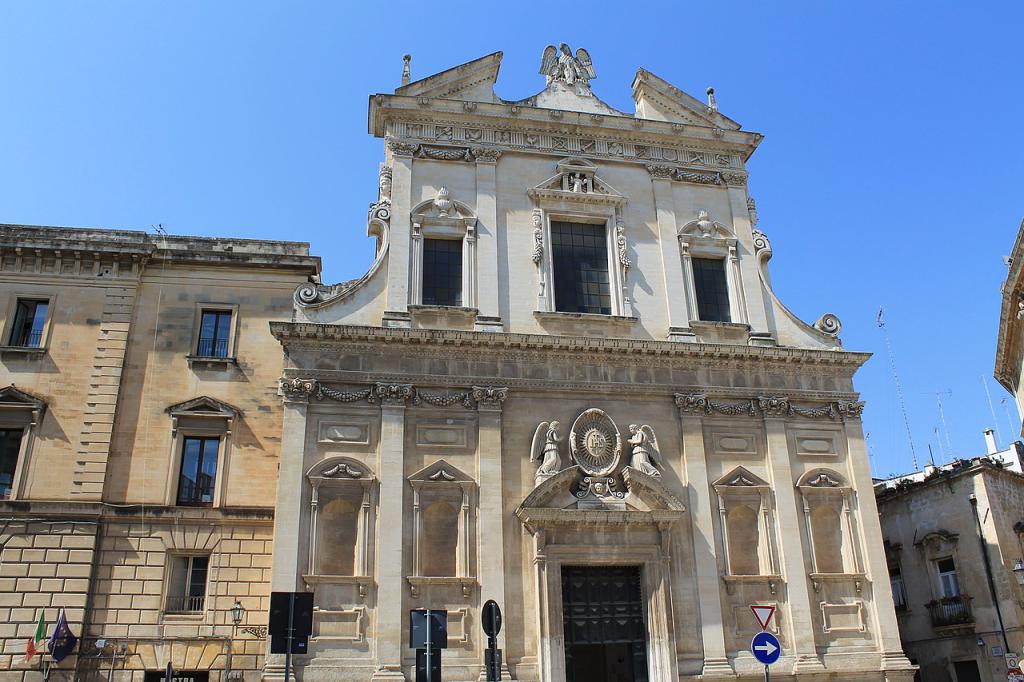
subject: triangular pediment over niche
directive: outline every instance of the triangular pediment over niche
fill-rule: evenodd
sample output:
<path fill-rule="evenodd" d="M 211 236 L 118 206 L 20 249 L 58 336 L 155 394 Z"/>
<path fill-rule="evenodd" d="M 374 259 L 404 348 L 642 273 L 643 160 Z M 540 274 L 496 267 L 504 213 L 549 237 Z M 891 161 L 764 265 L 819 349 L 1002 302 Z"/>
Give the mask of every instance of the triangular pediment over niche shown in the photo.
<path fill-rule="evenodd" d="M 435 483 L 473 483 L 474 479 L 456 467 L 442 459 L 439 459 L 409 476 L 408 480 L 412 482 Z"/>
<path fill-rule="evenodd" d="M 636 116 L 639 118 L 730 130 L 739 130 L 742 126 L 696 98 L 684 92 L 658 76 L 644 69 L 639 69 L 633 83 L 633 96 L 636 106 Z"/>
<path fill-rule="evenodd" d="M 728 473 L 712 483 L 714 487 L 746 487 L 753 488 L 768 487 L 768 483 L 748 470 L 744 467 L 738 466 Z"/>

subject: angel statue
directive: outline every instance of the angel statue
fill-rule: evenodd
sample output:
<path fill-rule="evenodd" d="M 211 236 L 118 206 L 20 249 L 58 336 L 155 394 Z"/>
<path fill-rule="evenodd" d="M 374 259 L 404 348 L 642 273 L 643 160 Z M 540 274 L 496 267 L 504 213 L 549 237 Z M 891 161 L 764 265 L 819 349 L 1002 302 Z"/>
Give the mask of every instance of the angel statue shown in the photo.
<path fill-rule="evenodd" d="M 533 462 L 540 458 L 541 463 L 536 473 L 537 477 L 554 475 L 561 470 L 561 463 L 558 443 L 559 437 L 557 431 L 560 425 L 558 421 L 540 423 L 535 432 L 532 443 L 530 461 Z"/>
<path fill-rule="evenodd" d="M 631 436 L 627 441 L 631 448 L 630 466 L 634 469 L 651 476 L 660 477 L 661 473 L 657 468 L 660 464 L 660 454 L 656 437 L 652 428 L 648 425 L 629 424 L 629 429 Z"/>
<path fill-rule="evenodd" d="M 578 82 L 586 86 L 590 80 L 597 78 L 590 56 L 584 48 L 577 49 L 575 58 L 567 44 L 561 43 L 557 50 L 552 44 L 545 48 L 542 58 L 540 73 L 546 76 L 548 85 L 553 81 L 560 80 L 572 86 Z"/>

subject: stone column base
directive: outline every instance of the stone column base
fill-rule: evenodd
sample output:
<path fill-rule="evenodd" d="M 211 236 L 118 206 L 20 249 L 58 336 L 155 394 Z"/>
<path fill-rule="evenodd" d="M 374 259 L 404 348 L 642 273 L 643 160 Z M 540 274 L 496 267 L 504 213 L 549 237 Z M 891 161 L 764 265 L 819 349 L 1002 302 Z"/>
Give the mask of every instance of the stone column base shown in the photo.
<path fill-rule="evenodd" d="M 821 660 L 816 656 L 805 654 L 797 656 L 793 669 L 793 674 L 800 674 L 822 672 L 827 671 Z"/>
<path fill-rule="evenodd" d="M 502 661 L 501 672 L 501 678 L 502 682 L 515 682 L 515 678 L 511 674 L 506 664 Z M 481 666 L 481 670 L 478 678 L 478 682 L 486 682 L 487 678 L 485 666 Z"/>
<path fill-rule="evenodd" d="M 406 682 L 405 674 L 401 671 L 401 667 L 397 665 L 382 665 L 375 670 L 371 677 L 371 682 Z"/>
<path fill-rule="evenodd" d="M 727 658 L 705 658 L 702 672 L 702 679 L 734 679 L 736 675 Z"/>

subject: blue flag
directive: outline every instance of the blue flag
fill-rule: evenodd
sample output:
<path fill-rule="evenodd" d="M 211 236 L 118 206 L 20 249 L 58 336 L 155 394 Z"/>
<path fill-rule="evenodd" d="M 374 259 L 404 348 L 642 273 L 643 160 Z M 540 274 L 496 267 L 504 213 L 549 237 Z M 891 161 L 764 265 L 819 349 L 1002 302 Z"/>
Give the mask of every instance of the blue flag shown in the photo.
<path fill-rule="evenodd" d="M 71 653 L 77 644 L 78 639 L 71 631 L 67 621 L 65 611 L 61 609 L 54 631 L 49 639 L 48 646 L 52 659 L 55 663 L 59 663 Z"/>

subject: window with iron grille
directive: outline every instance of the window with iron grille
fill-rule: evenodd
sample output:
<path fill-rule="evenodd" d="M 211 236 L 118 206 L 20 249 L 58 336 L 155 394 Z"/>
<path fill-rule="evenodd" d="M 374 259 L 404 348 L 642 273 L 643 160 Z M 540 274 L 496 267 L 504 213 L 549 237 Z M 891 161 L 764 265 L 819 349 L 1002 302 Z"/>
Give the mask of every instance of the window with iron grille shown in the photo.
<path fill-rule="evenodd" d="M 225 358 L 229 356 L 232 315 L 231 311 L 223 310 L 202 310 L 200 330 L 196 351 L 196 355 L 200 357 L 220 357 Z"/>
<path fill-rule="evenodd" d="M 204 611 L 209 556 L 182 556 L 168 555 L 168 568 L 169 572 L 165 610 L 169 613 L 195 613 Z"/>
<path fill-rule="evenodd" d="M 428 238 L 423 240 L 422 271 L 423 275 L 422 290 L 422 303 L 426 305 L 449 306 L 462 306 L 462 240 Z"/>
<path fill-rule="evenodd" d="M 702 258 L 693 258 L 692 263 L 695 288 L 698 307 L 698 319 L 702 321 L 712 321 L 731 322 L 728 290 L 725 271 L 725 263 L 724 259 Z"/>
<path fill-rule="evenodd" d="M 33 348 L 41 347 L 50 302 L 46 300 L 18 299 L 16 305 L 14 320 L 9 341 L 10 346 Z"/>
<path fill-rule="evenodd" d="M 0 433 L 0 499 L 9 499 L 13 490 L 14 480 L 21 448 L 21 441 L 24 431 L 20 429 L 2 429 Z"/>
<path fill-rule="evenodd" d="M 183 442 L 177 504 L 191 506 L 211 506 L 213 502 L 220 439 L 216 437 L 184 437 Z"/>
<path fill-rule="evenodd" d="M 572 312 L 610 315 L 612 311 L 610 288 L 607 239 L 605 226 L 589 224 L 553 221 L 551 227 L 552 262 L 553 266 L 555 307 L 558 312 Z"/>

